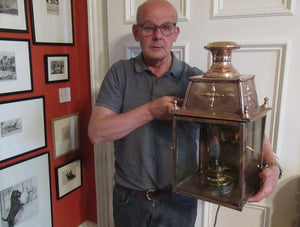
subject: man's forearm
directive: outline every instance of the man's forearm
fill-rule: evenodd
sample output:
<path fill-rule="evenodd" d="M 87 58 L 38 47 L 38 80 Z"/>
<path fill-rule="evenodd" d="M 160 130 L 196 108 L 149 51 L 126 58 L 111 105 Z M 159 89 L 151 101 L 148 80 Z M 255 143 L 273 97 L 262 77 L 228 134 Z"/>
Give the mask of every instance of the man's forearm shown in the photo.
<path fill-rule="evenodd" d="M 139 127 L 149 122 L 153 119 L 146 106 L 146 104 L 135 109 L 125 113 L 120 114 L 116 114 L 116 113 L 106 108 L 102 107 L 94 107 L 92 115 L 89 124 L 88 131 L 90 139 L 92 143 L 97 144 L 109 141 L 113 141 L 121 138 L 127 135 L 134 130 Z"/>

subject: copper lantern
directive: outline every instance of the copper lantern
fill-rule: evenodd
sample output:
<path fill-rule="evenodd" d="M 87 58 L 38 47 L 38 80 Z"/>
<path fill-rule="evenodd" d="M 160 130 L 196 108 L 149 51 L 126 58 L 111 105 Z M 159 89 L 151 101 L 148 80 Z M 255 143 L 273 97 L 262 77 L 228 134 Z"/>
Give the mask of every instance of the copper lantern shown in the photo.
<path fill-rule="evenodd" d="M 180 109 L 174 103 L 173 118 L 173 180 L 174 191 L 181 194 L 221 205 L 238 210 L 242 210 L 249 197 L 254 194 L 259 186 L 259 174 L 262 164 L 264 132 L 266 116 L 269 109 L 266 97 L 262 106 L 258 106 L 257 94 L 255 88 L 254 75 L 240 75 L 231 63 L 231 51 L 240 47 L 236 42 L 214 42 L 204 47 L 211 51 L 213 62 L 211 67 L 204 75 L 191 77 L 189 83 L 183 104 Z"/>

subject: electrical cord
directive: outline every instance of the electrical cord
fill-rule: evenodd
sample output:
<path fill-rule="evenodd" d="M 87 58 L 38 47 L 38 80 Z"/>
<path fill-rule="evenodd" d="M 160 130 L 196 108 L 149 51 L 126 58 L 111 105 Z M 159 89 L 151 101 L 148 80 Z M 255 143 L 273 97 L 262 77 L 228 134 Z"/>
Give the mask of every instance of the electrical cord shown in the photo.
<path fill-rule="evenodd" d="M 215 215 L 214 225 L 212 226 L 216 227 L 217 221 L 218 216 L 220 208 L 220 206 L 219 204 Z"/>

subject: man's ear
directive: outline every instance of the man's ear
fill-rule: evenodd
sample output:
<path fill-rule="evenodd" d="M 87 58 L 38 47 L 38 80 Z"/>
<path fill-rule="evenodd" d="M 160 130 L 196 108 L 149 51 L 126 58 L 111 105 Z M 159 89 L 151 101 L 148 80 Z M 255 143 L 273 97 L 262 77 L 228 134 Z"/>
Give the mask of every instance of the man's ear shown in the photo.
<path fill-rule="evenodd" d="M 173 42 L 176 42 L 178 36 L 180 32 L 180 28 L 176 26 L 175 34 Z"/>
<path fill-rule="evenodd" d="M 135 23 L 132 27 L 132 31 L 135 41 L 139 41 L 138 28 L 138 27 Z"/>

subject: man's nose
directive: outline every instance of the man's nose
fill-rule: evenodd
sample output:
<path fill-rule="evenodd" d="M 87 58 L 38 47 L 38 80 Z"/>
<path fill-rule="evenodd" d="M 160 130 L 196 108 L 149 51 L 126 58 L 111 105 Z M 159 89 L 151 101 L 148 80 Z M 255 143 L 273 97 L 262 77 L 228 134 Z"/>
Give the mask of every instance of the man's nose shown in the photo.
<path fill-rule="evenodd" d="M 163 35 L 161 31 L 160 27 L 156 27 L 156 29 L 153 34 L 154 37 L 159 38 L 163 36 Z"/>

